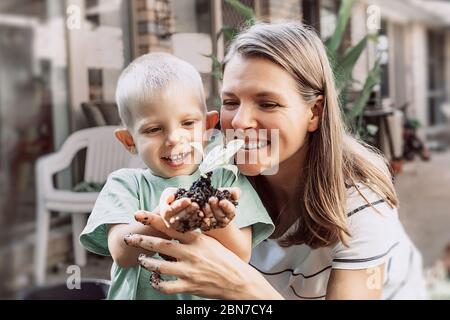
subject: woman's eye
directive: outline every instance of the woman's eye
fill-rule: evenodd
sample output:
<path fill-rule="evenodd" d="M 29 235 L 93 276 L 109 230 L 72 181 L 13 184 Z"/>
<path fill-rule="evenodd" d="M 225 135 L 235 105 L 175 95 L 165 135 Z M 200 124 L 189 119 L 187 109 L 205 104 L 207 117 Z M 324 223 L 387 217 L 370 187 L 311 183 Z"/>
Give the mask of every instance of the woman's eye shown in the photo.
<path fill-rule="evenodd" d="M 271 109 L 275 108 L 279 106 L 279 104 L 274 102 L 263 102 L 265 103 L 260 103 L 259 106 L 264 109 Z"/>
<path fill-rule="evenodd" d="M 222 102 L 222 106 L 223 106 L 229 109 L 233 109 L 239 107 L 239 103 L 236 101 L 235 101 L 226 100 Z"/>

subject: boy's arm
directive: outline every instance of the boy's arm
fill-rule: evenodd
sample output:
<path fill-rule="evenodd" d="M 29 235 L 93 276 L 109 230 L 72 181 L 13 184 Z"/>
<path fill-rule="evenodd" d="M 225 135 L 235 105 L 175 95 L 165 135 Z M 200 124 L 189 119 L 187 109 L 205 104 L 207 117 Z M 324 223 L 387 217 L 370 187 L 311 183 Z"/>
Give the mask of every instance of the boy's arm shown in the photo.
<path fill-rule="evenodd" d="M 228 222 L 235 217 L 236 208 L 229 200 L 224 200 L 218 201 L 217 197 L 212 197 L 204 207 L 205 215 L 207 216 L 214 216 L 216 219 L 221 220 L 222 225 L 224 221 L 229 223 L 223 228 L 214 229 L 202 232 L 220 241 L 219 242 L 237 255 L 244 261 L 247 263 L 250 261 L 252 245 L 252 227 L 250 226 L 239 229 L 236 225 Z M 240 193 L 239 189 L 235 188 L 231 190 L 231 195 L 234 200 L 238 200 Z"/>
<path fill-rule="evenodd" d="M 149 255 L 153 255 L 154 253 L 126 245 L 126 237 L 131 234 L 140 234 L 157 237 L 168 238 L 165 234 L 161 233 L 149 226 L 138 224 L 114 224 L 108 226 L 108 247 L 113 259 L 117 265 L 123 268 L 128 268 L 137 266 L 138 264 L 137 258 L 142 253 Z"/>
<path fill-rule="evenodd" d="M 223 228 L 202 232 L 214 238 L 221 243 L 221 244 L 241 258 L 244 262 L 248 263 L 250 261 L 252 244 L 252 226 L 242 228 L 240 229 L 233 224 L 231 223 Z"/>

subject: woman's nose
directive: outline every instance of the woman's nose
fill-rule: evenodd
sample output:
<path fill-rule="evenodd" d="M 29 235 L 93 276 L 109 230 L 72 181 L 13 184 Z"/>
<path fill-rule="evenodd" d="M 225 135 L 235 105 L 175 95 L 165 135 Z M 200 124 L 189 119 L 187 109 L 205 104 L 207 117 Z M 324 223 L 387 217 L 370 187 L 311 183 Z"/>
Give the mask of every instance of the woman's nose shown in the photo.
<path fill-rule="evenodd" d="M 252 111 L 252 108 L 241 105 L 237 110 L 232 120 L 231 124 L 234 130 L 235 129 L 243 129 L 256 128 L 257 122 Z"/>

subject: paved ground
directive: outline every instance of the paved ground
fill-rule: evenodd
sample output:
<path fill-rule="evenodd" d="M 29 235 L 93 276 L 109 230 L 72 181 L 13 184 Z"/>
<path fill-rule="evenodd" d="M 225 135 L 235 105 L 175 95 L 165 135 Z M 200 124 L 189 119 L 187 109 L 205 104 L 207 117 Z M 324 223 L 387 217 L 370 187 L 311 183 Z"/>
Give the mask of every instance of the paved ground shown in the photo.
<path fill-rule="evenodd" d="M 403 173 L 399 175 L 396 181 L 396 188 L 398 192 L 400 200 L 400 216 L 408 233 L 416 245 L 422 253 L 426 267 L 432 265 L 441 255 L 444 245 L 450 241 L 450 149 L 445 152 L 432 153 L 432 158 L 430 162 L 423 162 L 420 160 L 405 164 Z"/>

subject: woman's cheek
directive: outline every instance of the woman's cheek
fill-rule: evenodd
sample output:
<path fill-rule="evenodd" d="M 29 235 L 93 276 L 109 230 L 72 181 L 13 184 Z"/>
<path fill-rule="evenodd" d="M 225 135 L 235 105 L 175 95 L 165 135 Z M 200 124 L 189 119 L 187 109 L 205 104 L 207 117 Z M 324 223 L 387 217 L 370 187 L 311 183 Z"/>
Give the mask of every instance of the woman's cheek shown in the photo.
<path fill-rule="evenodd" d="M 227 110 L 224 108 L 221 109 L 220 120 L 221 128 L 224 129 L 232 129 L 231 123 L 233 118 L 234 118 L 235 113 L 236 112 Z"/>

